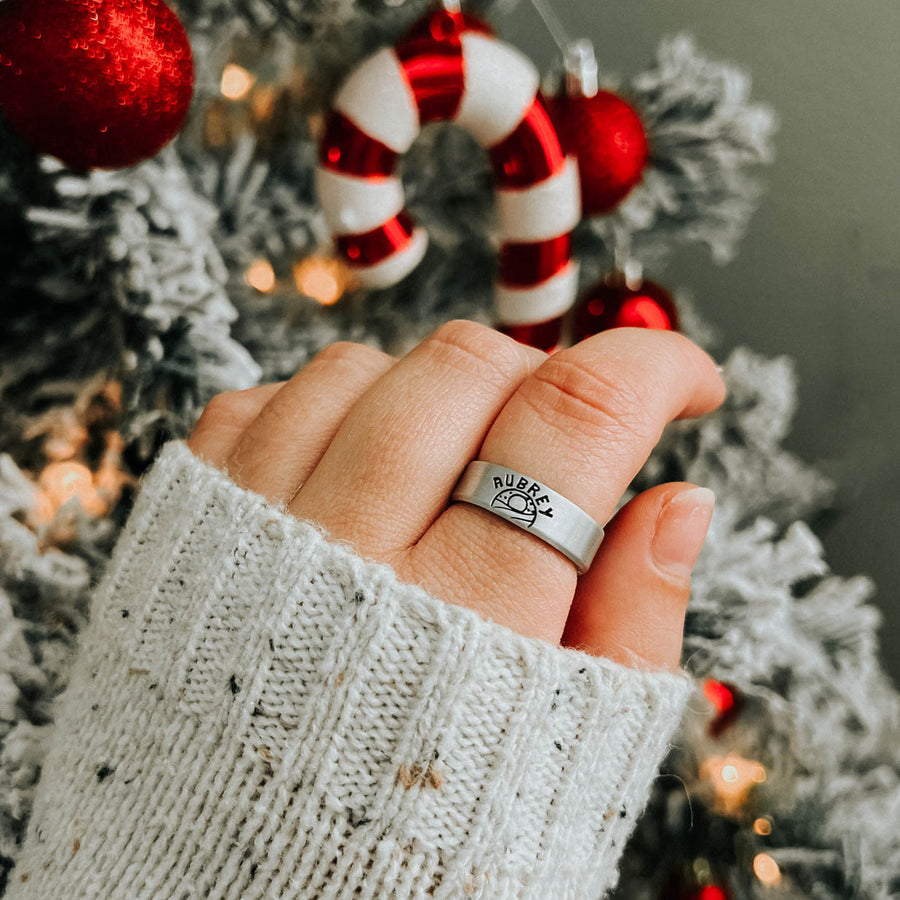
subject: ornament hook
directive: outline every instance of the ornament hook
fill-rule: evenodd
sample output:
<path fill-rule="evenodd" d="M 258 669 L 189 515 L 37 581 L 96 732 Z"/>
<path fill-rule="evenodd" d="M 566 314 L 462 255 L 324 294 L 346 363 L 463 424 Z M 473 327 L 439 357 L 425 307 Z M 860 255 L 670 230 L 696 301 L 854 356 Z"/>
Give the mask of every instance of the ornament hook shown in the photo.
<path fill-rule="evenodd" d="M 587 37 L 570 43 L 565 47 L 563 62 L 566 75 L 566 91 L 569 96 L 575 96 L 594 97 L 598 93 L 599 87 L 598 66 L 592 42 Z"/>

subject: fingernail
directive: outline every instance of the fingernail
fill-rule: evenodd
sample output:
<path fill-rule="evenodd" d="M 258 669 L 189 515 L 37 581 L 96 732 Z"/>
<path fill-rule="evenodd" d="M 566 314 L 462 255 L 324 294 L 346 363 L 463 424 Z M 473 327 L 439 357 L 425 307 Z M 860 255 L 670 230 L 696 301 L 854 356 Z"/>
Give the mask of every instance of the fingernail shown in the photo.
<path fill-rule="evenodd" d="M 651 551 L 659 565 L 675 575 L 688 577 L 704 544 L 715 503 L 715 493 L 708 488 L 696 487 L 679 493 L 665 504 L 659 514 L 651 544 Z"/>

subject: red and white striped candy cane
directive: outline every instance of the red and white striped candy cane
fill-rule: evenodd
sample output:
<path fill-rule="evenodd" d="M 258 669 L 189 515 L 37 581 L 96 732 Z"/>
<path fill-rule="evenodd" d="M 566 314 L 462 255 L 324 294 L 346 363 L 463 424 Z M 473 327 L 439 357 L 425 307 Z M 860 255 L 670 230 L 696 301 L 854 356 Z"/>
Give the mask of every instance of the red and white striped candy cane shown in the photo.
<path fill-rule="evenodd" d="M 490 36 L 484 24 L 444 9 L 427 18 L 396 46 L 377 51 L 353 71 L 337 94 L 321 145 L 317 176 L 320 201 L 338 249 L 364 287 L 381 288 L 396 284 L 419 264 L 427 248 L 427 236 L 404 209 L 405 201 L 401 181 L 394 173 L 399 157 L 411 146 L 423 124 L 438 120 L 452 121 L 465 129 L 488 151 L 496 177 L 501 241 L 495 308 L 502 328 L 558 321 L 576 299 L 578 266 L 572 259 L 570 233 L 580 219 L 580 194 L 576 159 L 565 156 L 539 91 L 539 75 L 533 64 L 515 48 Z"/>

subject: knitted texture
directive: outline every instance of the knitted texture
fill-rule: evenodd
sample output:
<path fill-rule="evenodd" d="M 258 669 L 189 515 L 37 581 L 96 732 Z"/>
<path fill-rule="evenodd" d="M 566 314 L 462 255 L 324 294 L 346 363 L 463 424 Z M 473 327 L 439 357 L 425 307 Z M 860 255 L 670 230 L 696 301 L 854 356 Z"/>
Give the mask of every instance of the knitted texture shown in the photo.
<path fill-rule="evenodd" d="M 170 444 L 149 474 L 95 601 L 68 687 L 57 703 L 55 735 L 47 755 L 23 852 L 11 878 L 8 900 L 80 898 L 230 898 L 506 898 L 596 900 L 616 881 L 616 865 L 691 689 L 683 675 L 643 672 L 527 637 L 398 581 L 390 567 L 361 559 L 346 545 L 329 542 L 313 525 L 295 520 L 192 456 L 184 444 Z"/>

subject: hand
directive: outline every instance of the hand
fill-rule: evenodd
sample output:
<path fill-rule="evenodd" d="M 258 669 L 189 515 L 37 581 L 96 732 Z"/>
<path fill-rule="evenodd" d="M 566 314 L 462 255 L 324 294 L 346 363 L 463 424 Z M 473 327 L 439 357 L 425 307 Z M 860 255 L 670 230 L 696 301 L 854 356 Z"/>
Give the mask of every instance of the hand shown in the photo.
<path fill-rule="evenodd" d="M 327 347 L 288 382 L 219 395 L 206 408 L 188 444 L 196 455 L 227 472 L 237 483 L 325 529 L 333 539 L 350 542 L 362 556 L 392 565 L 401 581 L 417 584 L 444 601 L 467 607 L 523 634 L 602 655 L 631 666 L 658 669 L 678 666 L 691 569 L 702 546 L 712 511 L 712 493 L 680 482 L 657 486 L 631 499 L 606 526 L 606 537 L 589 571 L 579 578 L 573 563 L 541 540 L 468 503 L 449 503 L 450 493 L 469 461 L 477 458 L 504 465 L 547 484 L 604 524 L 671 419 L 710 412 L 722 402 L 726 390 L 711 357 L 676 332 L 614 328 L 550 356 L 476 323 L 448 322 L 399 361 L 364 344 L 340 343 Z"/>

